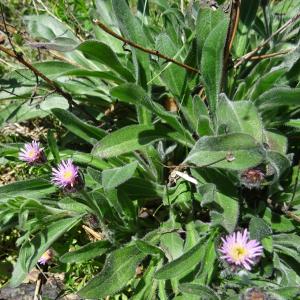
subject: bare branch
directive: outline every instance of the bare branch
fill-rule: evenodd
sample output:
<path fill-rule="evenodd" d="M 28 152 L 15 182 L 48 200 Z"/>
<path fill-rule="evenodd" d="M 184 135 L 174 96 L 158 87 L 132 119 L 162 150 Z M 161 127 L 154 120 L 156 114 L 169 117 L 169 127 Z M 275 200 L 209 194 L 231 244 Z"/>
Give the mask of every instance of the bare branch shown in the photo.
<path fill-rule="evenodd" d="M 76 107 L 80 106 L 73 100 L 72 95 L 67 92 L 66 92 L 59 87 L 56 83 L 50 79 L 49 78 L 30 63 L 24 59 L 22 53 L 16 53 L 13 51 L 1 45 L 0 46 L 0 51 L 5 53 L 9 56 L 17 60 L 26 67 L 32 71 L 35 75 L 36 76 L 41 78 L 45 81 L 47 85 L 54 89 L 56 93 L 61 95 L 63 97 L 68 101 L 70 105 L 72 105 Z M 90 118 L 95 122 L 97 122 L 93 115 L 92 116 L 89 112 L 82 108 L 78 108 L 82 111 Z"/>
<path fill-rule="evenodd" d="M 185 64 L 165 55 L 156 50 L 146 48 L 131 41 L 114 32 L 104 24 L 98 20 L 96 18 L 93 22 L 97 25 L 103 30 L 107 33 L 114 37 L 131 46 L 142 51 L 161 58 L 167 61 L 175 64 L 186 69 L 187 70 L 191 72 L 197 73 L 201 72 L 197 69 Z"/>
<path fill-rule="evenodd" d="M 268 38 L 256 48 L 250 52 L 238 59 L 234 66 L 234 68 L 238 68 L 240 65 L 249 60 L 260 50 L 266 45 L 278 34 L 283 32 L 296 22 L 300 17 L 300 11 L 299 13 L 289 20 L 284 24 L 277 30 Z"/>

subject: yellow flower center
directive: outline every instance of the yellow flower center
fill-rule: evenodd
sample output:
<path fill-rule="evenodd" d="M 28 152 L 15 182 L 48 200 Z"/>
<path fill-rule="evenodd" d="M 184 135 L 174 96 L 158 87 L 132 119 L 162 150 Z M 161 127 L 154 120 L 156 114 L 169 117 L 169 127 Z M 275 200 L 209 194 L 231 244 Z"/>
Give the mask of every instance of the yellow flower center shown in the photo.
<path fill-rule="evenodd" d="M 32 158 L 36 155 L 36 151 L 33 149 L 32 149 L 28 151 L 27 155 L 31 158 Z"/>
<path fill-rule="evenodd" d="M 73 177 L 73 173 L 69 170 L 68 170 L 64 172 L 63 177 L 65 180 L 69 180 Z"/>
<path fill-rule="evenodd" d="M 242 260 L 248 253 L 247 248 L 246 250 L 243 246 L 239 245 L 234 246 L 231 250 L 230 253 L 233 259 L 237 261 Z"/>

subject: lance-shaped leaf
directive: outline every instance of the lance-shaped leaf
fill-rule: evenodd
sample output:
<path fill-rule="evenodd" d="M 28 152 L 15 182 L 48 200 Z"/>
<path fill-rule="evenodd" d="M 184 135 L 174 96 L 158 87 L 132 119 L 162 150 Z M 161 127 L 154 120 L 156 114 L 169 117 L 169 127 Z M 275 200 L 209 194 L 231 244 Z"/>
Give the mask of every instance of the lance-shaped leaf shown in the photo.
<path fill-rule="evenodd" d="M 271 235 L 272 234 L 272 230 L 265 220 L 261 219 L 263 218 L 256 217 L 252 217 L 250 221 L 249 226 L 250 235 L 251 239 L 255 239 L 259 241 L 260 241 L 264 238 Z"/>
<path fill-rule="evenodd" d="M 145 255 L 135 246 L 129 246 L 113 251 L 107 258 L 104 266 L 101 272 L 97 275 L 84 287 L 79 291 L 79 295 L 84 298 L 91 298 L 95 299 L 104 298 L 107 296 L 111 296 L 119 291 L 128 283 L 130 279 L 134 278 L 137 265 L 142 260 Z"/>
<path fill-rule="evenodd" d="M 215 10 L 210 9 L 212 8 L 200 8 L 197 18 L 196 25 L 196 29 L 197 35 L 196 39 L 197 43 L 197 51 L 198 49 L 200 56 L 202 51 L 205 41 L 209 34 L 217 25 L 217 24 L 227 17 L 221 9 Z"/>
<path fill-rule="evenodd" d="M 179 98 L 182 92 L 182 88 L 184 84 L 185 78 L 185 73 L 184 69 L 174 64 L 169 65 L 161 75 L 162 79 L 175 97 Z M 170 57 L 174 57 L 177 51 L 176 47 L 170 38 L 166 33 L 162 33 L 157 36 L 156 42 L 156 49 L 162 53 Z M 163 64 L 162 67 L 163 69 Z"/>
<path fill-rule="evenodd" d="M 110 94 L 114 97 L 118 98 L 121 101 L 129 103 L 136 105 L 140 105 L 145 106 L 148 110 L 152 112 L 163 120 L 170 126 L 176 130 L 181 139 L 181 142 L 189 144 L 193 143 L 193 139 L 190 134 L 188 130 L 186 130 L 179 120 L 177 116 L 167 111 L 158 103 L 152 100 L 145 90 L 138 85 L 130 83 L 126 84 L 123 84 L 114 88 L 110 89 Z"/>
<path fill-rule="evenodd" d="M 92 144 L 93 144 L 98 140 L 102 138 L 106 135 L 105 131 L 96 127 L 86 123 L 81 120 L 73 114 L 72 113 L 62 109 L 56 108 L 52 109 L 52 113 L 59 119 L 64 126 L 74 134 L 78 136 L 84 140 Z"/>
<path fill-rule="evenodd" d="M 202 194 L 202 198 L 201 205 L 207 207 L 209 207 L 212 225 L 220 225 L 224 227 L 228 232 L 233 232 L 235 228 L 238 221 L 239 215 L 239 204 L 237 200 L 221 193 L 217 192 L 215 184 L 211 184 L 202 185 L 199 189 L 199 193 Z"/>
<path fill-rule="evenodd" d="M 107 241 L 95 241 L 97 242 L 92 242 L 85 245 L 73 251 L 65 253 L 64 255 L 60 257 L 60 261 L 64 263 L 82 262 L 104 254 L 108 251 L 110 247 L 110 243 Z"/>
<path fill-rule="evenodd" d="M 49 249 L 53 242 L 59 238 L 64 233 L 69 230 L 77 224 L 81 217 L 75 217 L 73 218 L 62 219 L 52 223 L 44 230 L 38 233 L 31 241 L 25 242 L 20 250 L 20 254 L 19 258 L 21 261 L 21 265 L 24 271 L 28 272 L 37 264 L 38 260 L 47 249 Z"/>
<path fill-rule="evenodd" d="M 242 56 L 243 55 L 248 44 L 249 34 L 250 29 L 252 24 L 255 19 L 258 8 L 259 8 L 260 0 L 253 0 L 251 1 L 251 5 L 249 5 L 249 1 L 245 0 L 241 0 L 240 12 L 241 10 L 240 16 L 240 20 L 238 30 L 238 39 L 236 42 L 236 52 L 238 56 Z"/>
<path fill-rule="evenodd" d="M 262 121 L 254 104 L 250 101 L 231 101 L 227 98 L 225 94 L 221 94 L 219 100 L 217 110 L 217 114 L 218 130 L 219 134 L 226 132 L 234 133 L 235 132 L 247 133 L 253 137 L 259 142 L 263 143 L 263 126 Z"/>
<path fill-rule="evenodd" d="M 10 283 L 10 287 L 16 287 L 22 283 L 26 276 L 29 271 L 35 266 L 39 259 L 46 250 L 50 248 L 51 244 L 56 240 L 63 234 L 77 224 L 80 219 L 78 216 L 73 218 L 69 218 L 60 220 L 50 224 L 46 229 L 40 232 L 30 241 L 25 242 L 21 248 L 20 251 L 19 257 L 15 266 Z"/>
<path fill-rule="evenodd" d="M 165 265 L 161 268 L 155 273 L 155 278 L 158 279 L 169 279 L 183 276 L 189 273 L 190 272 L 200 263 L 199 258 L 202 251 L 203 243 L 203 239 L 205 238 L 202 238 L 197 244 L 185 253 L 176 259 Z"/>
<path fill-rule="evenodd" d="M 170 130 L 166 129 L 165 131 L 151 125 L 129 125 L 131 126 L 124 127 L 108 135 L 98 142 L 95 146 L 93 150 L 93 155 L 98 156 L 105 158 L 117 156 L 122 154 L 131 152 L 140 149 L 149 144 L 160 139 L 169 138 L 171 137 Z"/>
<path fill-rule="evenodd" d="M 271 175 L 274 175 L 274 180 L 272 181 L 278 180 L 283 173 L 290 167 L 291 163 L 287 157 L 278 152 L 274 151 L 268 151 L 267 154 L 267 159 L 269 163 L 271 168 L 270 167 L 269 173 L 271 173 Z"/>
<path fill-rule="evenodd" d="M 223 65 L 223 58 L 224 48 L 227 32 L 228 23 L 228 19 L 224 19 L 223 21 L 219 22 L 217 26 L 211 31 L 206 40 L 204 44 L 202 56 L 201 61 L 202 74 L 209 105 L 212 114 L 214 115 L 216 109 L 218 98 L 220 92 L 221 86 L 222 73 Z"/>
<path fill-rule="evenodd" d="M 179 286 L 180 291 L 186 294 L 196 295 L 197 296 L 202 298 L 200 299 L 214 300 L 218 300 L 220 299 L 216 293 L 213 290 L 206 286 L 193 283 L 184 283 Z"/>
<path fill-rule="evenodd" d="M 55 187 L 51 184 L 49 180 L 41 178 L 37 179 L 33 179 L 21 181 L 14 182 L 0 187 L 0 201 L 2 201 L 6 199 L 10 199 L 19 196 L 26 197 L 36 199 L 43 198 L 45 195 L 53 193 L 55 191 Z"/>
<path fill-rule="evenodd" d="M 147 37 L 143 30 L 143 26 L 139 23 L 138 19 L 133 16 L 129 7 L 125 0 L 112 0 L 112 4 L 114 12 L 118 21 L 119 27 L 124 37 L 142 46 L 147 47 L 148 43 Z M 141 85 L 145 88 L 147 87 L 147 81 L 150 77 L 150 63 L 148 54 L 138 50 L 131 48 L 133 56 L 133 61 L 135 65 L 136 71 L 136 78 Z"/>
<path fill-rule="evenodd" d="M 130 71 L 124 67 L 114 52 L 110 47 L 103 43 L 96 41 L 85 41 L 77 47 L 77 50 L 81 51 L 83 54 L 89 58 L 99 62 L 105 65 L 119 74 L 124 78 L 130 81 L 134 81 L 134 79 Z"/>
<path fill-rule="evenodd" d="M 273 109 L 274 107 L 283 106 L 289 106 L 293 107 L 298 106 L 300 105 L 300 88 L 281 87 L 277 87 L 269 90 L 260 95 L 256 101 L 256 105 L 260 107 L 258 108 L 262 110 Z"/>
<path fill-rule="evenodd" d="M 211 167 L 235 170 L 243 170 L 258 165 L 264 158 L 264 151 L 261 145 L 257 143 L 255 139 L 249 135 L 241 133 L 232 133 L 232 134 L 216 136 L 204 137 L 200 138 L 188 155 L 184 162 L 192 163 L 199 167 L 204 167 L 208 166 Z"/>
<path fill-rule="evenodd" d="M 116 187 L 130 179 L 133 176 L 138 164 L 137 163 L 136 161 L 121 167 L 110 169 L 104 170 L 102 173 L 102 183 L 103 187 L 107 190 L 112 189 Z"/>

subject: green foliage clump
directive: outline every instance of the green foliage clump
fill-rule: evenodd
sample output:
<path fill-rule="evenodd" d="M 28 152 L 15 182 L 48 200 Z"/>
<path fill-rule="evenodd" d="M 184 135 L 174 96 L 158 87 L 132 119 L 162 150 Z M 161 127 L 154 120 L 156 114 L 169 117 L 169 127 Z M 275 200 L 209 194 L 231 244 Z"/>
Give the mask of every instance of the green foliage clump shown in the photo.
<path fill-rule="evenodd" d="M 18 171 L 25 179 L 0 186 L 0 230 L 4 233 L 17 230 L 16 244 L 18 255 L 9 283 L 13 287 L 20 285 L 28 273 L 45 259 L 50 272 L 65 272 L 66 288 L 86 299 L 104 299 L 108 296 L 117 299 L 254 299 L 255 294 L 260 299 L 298 299 L 300 279 L 300 199 L 299 168 L 300 86 L 299 1 L 252 1 L 242 0 L 238 8 L 235 1 L 169 1 L 165 0 L 139 1 L 114 0 L 70 1 L 35 1 L 35 10 L 23 12 L 22 21 L 26 27 L 20 49 L 30 46 L 30 57 L 22 56 L 29 64 L 29 69 L 10 62 L 1 78 L 0 99 L 4 101 L 0 111 L 1 132 L 6 132 L 6 136 L 1 138 L 0 163 Z M 28 156 L 27 162 L 20 162 L 20 150 L 35 138 L 26 131 L 15 136 L 7 128 L 13 124 L 29 125 L 34 119 L 45 125 L 46 133 L 39 135 L 40 148 Z M 249 255 L 256 240 L 256 257 Z M 223 248 L 227 242 L 231 245 L 224 258 Z M 247 241 L 239 235 L 248 232 Z M 68 159 L 72 167 L 64 165 Z M 4 47 L 12 46 L 6 40 Z M 244 256 L 250 259 L 241 263 Z"/>

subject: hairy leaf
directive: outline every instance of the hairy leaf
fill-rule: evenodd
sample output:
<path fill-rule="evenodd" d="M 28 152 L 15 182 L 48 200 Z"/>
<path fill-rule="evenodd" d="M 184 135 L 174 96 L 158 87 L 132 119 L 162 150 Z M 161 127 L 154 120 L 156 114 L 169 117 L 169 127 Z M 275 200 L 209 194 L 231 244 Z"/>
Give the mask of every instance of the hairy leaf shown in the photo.
<path fill-rule="evenodd" d="M 110 243 L 107 241 L 95 241 L 97 242 L 92 242 L 85 245 L 73 251 L 65 253 L 65 254 L 60 257 L 60 261 L 64 263 L 67 263 L 82 262 L 104 254 L 110 249 Z"/>
<path fill-rule="evenodd" d="M 233 133 L 231 134 L 212 137 L 204 137 L 200 138 L 188 155 L 184 162 L 192 163 L 199 167 L 207 167 L 221 168 L 235 170 L 241 170 L 258 165 L 264 159 L 264 152 L 262 148 L 250 135 L 239 133 Z"/>
<path fill-rule="evenodd" d="M 101 272 L 88 282 L 86 286 L 81 289 L 78 293 L 81 297 L 86 298 L 104 298 L 107 296 L 111 296 L 119 291 L 134 277 L 137 265 L 143 258 L 145 254 L 140 252 L 136 246 L 127 246 L 123 248 L 113 251 L 107 258 L 104 266 Z"/>
<path fill-rule="evenodd" d="M 210 32 L 204 44 L 203 48 L 203 52 L 201 62 L 202 74 L 209 105 L 212 114 L 215 114 L 218 98 L 219 93 L 221 88 L 221 83 L 223 71 L 223 58 L 225 42 L 227 33 L 228 21 L 227 19 L 224 19 Z"/>

